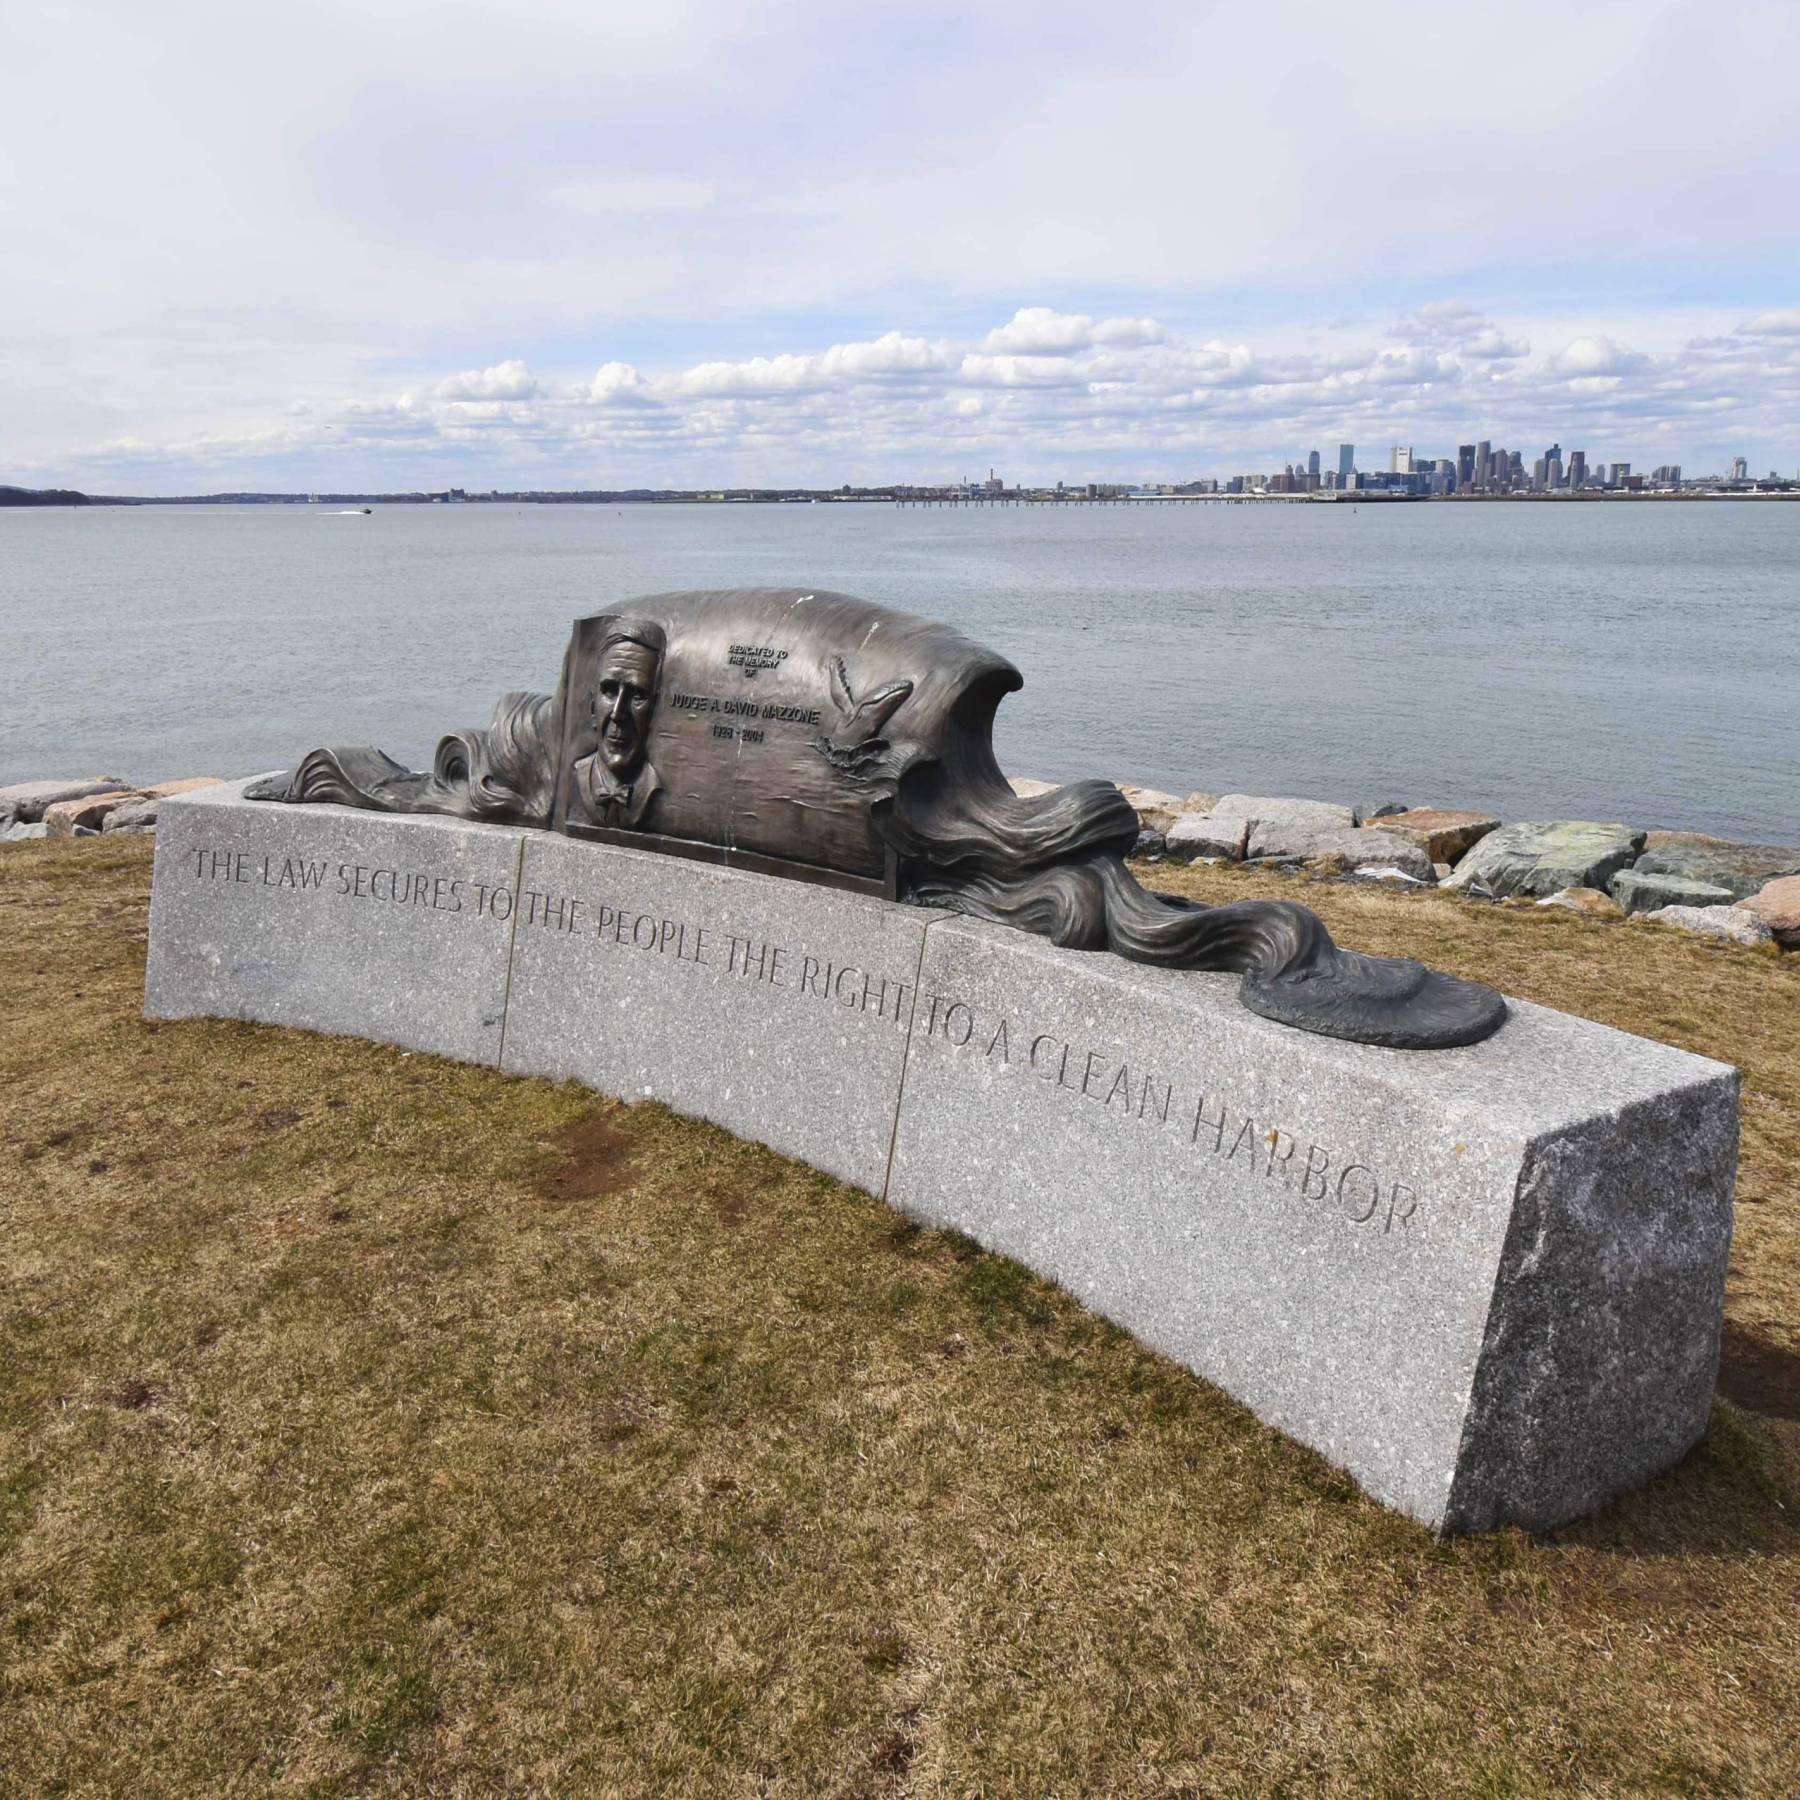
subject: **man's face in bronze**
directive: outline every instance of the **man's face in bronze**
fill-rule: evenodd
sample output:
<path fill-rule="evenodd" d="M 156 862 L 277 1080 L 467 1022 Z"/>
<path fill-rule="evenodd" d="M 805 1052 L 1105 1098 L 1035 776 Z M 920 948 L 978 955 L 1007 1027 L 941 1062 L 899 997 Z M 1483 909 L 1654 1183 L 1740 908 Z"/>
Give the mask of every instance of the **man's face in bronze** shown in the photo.
<path fill-rule="evenodd" d="M 617 642 L 607 647 L 600 660 L 595 705 L 599 752 L 608 771 L 622 781 L 634 775 L 644 760 L 648 730 L 654 705 L 659 658 L 650 647 L 632 642 Z"/>

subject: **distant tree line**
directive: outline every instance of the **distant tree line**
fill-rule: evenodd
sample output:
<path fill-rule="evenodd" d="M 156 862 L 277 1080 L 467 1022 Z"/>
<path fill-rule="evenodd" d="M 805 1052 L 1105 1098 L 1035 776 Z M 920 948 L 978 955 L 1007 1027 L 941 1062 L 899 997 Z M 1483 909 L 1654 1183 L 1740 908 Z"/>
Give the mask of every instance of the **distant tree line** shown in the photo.
<path fill-rule="evenodd" d="M 31 490 L 15 486 L 0 485 L 0 507 L 13 506 L 52 506 L 87 505 L 95 503 L 89 496 L 76 490 L 60 489 Z"/>

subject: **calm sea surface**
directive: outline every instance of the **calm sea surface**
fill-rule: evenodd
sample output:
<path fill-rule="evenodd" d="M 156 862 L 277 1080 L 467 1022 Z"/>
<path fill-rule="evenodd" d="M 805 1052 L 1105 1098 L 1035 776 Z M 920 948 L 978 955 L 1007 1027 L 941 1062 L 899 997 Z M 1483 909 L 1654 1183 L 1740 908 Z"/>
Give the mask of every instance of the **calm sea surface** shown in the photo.
<path fill-rule="evenodd" d="M 1681 505 L 907 509 L 880 507 L 379 507 L 367 518 L 302 507 L 0 511 L 0 781 L 107 772 L 140 781 L 285 767 L 316 744 L 372 742 L 421 767 L 444 729 L 483 722 L 503 689 L 553 686 L 570 618 L 652 589 L 783 583 L 844 590 L 948 620 L 1012 658 L 1027 684 L 1001 707 L 997 744 L 1008 772 L 1058 779 L 1096 774 L 1154 785 L 1491 808 L 1508 818 L 1575 816 L 1800 842 L 1800 505 Z"/>

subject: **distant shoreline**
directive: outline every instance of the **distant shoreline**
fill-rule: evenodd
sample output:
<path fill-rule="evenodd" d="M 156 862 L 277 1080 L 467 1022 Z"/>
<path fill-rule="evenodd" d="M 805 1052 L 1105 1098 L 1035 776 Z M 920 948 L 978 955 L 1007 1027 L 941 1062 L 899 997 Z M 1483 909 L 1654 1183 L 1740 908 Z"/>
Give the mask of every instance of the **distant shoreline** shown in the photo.
<path fill-rule="evenodd" d="M 1510 506 L 1522 504 L 1573 505 L 1800 501 L 1800 481 L 1772 487 L 1664 491 L 1520 492 L 1504 494 L 1420 495 L 1371 492 L 1060 495 L 1033 491 L 980 495 L 898 488 L 842 489 L 492 491 L 485 493 L 357 492 L 308 494 L 247 492 L 166 496 L 102 496 L 69 489 L 32 490 L 0 486 L 0 509 L 67 507 L 276 506 L 309 509 L 341 506 L 632 505 L 744 506 L 749 505 L 889 505 L 901 507 L 1081 509 L 1099 507 L 1246 505 L 1435 505 Z"/>

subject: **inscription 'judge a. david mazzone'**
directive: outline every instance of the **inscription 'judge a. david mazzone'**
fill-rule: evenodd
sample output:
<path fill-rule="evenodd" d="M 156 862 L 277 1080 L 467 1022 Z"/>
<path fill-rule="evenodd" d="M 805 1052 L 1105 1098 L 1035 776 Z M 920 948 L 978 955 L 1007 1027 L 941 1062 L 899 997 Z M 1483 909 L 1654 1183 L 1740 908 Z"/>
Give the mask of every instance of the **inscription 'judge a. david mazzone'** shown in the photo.
<path fill-rule="evenodd" d="M 1421 1225 L 1419 1190 L 1280 1127 L 1231 1110 L 1217 1094 L 1194 1090 L 1191 1101 L 1176 1082 L 1132 1066 L 1120 1057 L 1077 1045 L 1050 1032 L 1035 1032 L 1003 1015 L 990 1023 L 981 1019 L 967 1003 L 937 994 L 921 996 L 922 1011 L 914 1027 L 927 1038 L 940 1037 L 955 1049 L 972 1049 L 1009 1070 L 1017 1067 L 1058 1090 L 1090 1102 L 1122 1119 L 1185 1132 L 1191 1145 L 1265 1180 L 1278 1180 L 1305 1202 L 1329 1206 L 1354 1225 L 1401 1233 Z"/>

